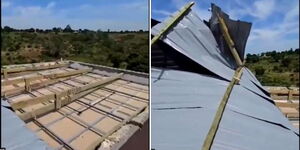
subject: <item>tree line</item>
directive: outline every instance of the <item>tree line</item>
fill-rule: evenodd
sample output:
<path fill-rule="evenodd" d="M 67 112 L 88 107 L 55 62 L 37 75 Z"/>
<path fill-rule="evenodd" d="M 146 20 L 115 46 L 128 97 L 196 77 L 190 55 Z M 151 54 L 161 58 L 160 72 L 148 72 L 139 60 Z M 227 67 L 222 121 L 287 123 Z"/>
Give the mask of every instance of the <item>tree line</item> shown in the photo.
<path fill-rule="evenodd" d="M 295 49 L 290 48 L 292 49 L 281 51 L 273 51 L 265 52 L 258 54 L 247 54 L 246 57 L 246 66 L 255 73 L 256 77 L 265 85 L 276 86 L 299 86 L 299 48 Z"/>
<path fill-rule="evenodd" d="M 79 33 L 96 32 L 101 32 L 118 33 L 146 33 L 149 31 L 145 31 L 141 29 L 139 30 L 128 30 L 112 31 L 109 29 L 108 29 L 105 31 L 103 31 L 100 29 L 96 31 L 87 29 L 80 29 L 76 30 L 72 29 L 70 25 L 68 25 L 64 28 L 58 27 L 54 27 L 51 29 L 40 29 L 36 28 L 22 29 L 15 29 L 8 26 L 1 27 L 1 31 L 6 32 L 31 32 L 44 33 L 48 33 L 50 32 L 59 33 L 63 32 L 68 33 Z"/>
<path fill-rule="evenodd" d="M 85 32 L 86 29 L 81 32 L 70 31 L 73 29 L 69 26 L 64 29 L 54 28 L 48 32 L 42 32 L 35 30 L 36 31 L 24 29 L 21 32 L 15 29 L 12 32 L 10 28 L 4 27 L 1 31 L 1 61 L 2 65 L 26 63 L 32 63 L 44 61 L 53 61 L 61 58 L 74 60 L 96 64 L 143 72 L 148 72 L 149 69 L 148 32 L 109 32 L 91 31 Z"/>

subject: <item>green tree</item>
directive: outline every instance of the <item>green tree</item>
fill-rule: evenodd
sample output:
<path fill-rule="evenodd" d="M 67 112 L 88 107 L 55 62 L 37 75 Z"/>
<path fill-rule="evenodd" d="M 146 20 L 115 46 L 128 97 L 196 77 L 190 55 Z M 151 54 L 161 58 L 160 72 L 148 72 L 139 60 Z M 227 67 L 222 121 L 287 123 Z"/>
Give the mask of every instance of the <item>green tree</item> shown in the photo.
<path fill-rule="evenodd" d="M 265 69 L 261 66 L 257 66 L 256 68 L 255 66 L 255 72 L 257 76 L 261 76 L 265 73 Z"/>
<path fill-rule="evenodd" d="M 281 65 L 285 67 L 288 67 L 290 65 L 291 61 L 291 59 L 286 57 L 281 61 Z"/>
<path fill-rule="evenodd" d="M 71 27 L 70 25 L 67 25 L 63 31 L 64 32 L 70 32 L 70 33 L 74 32 Z"/>

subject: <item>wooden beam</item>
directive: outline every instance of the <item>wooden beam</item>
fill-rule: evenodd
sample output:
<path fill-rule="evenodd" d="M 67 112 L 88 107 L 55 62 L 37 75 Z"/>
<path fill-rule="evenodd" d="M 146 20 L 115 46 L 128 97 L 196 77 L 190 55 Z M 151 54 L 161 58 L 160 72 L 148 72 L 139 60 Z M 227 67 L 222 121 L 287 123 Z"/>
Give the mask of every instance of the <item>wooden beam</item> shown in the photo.
<path fill-rule="evenodd" d="M 273 95 L 279 94 L 286 95 L 290 94 L 295 95 L 299 95 L 299 91 L 295 90 L 269 90 L 268 92 L 271 94 L 275 94 Z"/>
<path fill-rule="evenodd" d="M 286 116 L 288 118 L 298 118 L 299 120 L 299 112 L 297 113 L 287 113 Z"/>
<path fill-rule="evenodd" d="M 217 15 L 220 25 L 221 30 L 224 38 L 234 58 L 238 66 L 242 66 L 243 65 L 242 61 L 239 56 L 234 44 L 233 40 L 231 38 L 227 27 L 225 22 L 223 18 L 217 14 Z"/>
<path fill-rule="evenodd" d="M 34 81 L 36 80 L 40 80 L 46 78 L 54 79 L 59 78 L 75 75 L 80 74 L 86 73 L 92 71 L 92 69 L 80 69 L 82 70 L 78 70 L 72 71 L 59 73 L 55 73 L 44 75 L 38 75 L 27 77 L 20 78 L 14 79 L 6 79 L 1 81 L 1 85 L 3 86 L 4 84 L 4 86 L 13 84 L 17 84 L 25 81 L 26 80 Z"/>
<path fill-rule="evenodd" d="M 56 83 L 61 81 L 70 79 L 74 77 L 75 76 L 70 76 L 72 77 L 68 77 L 56 79 L 49 80 L 38 83 L 32 84 L 30 86 L 31 90 L 32 90 L 44 87 L 48 85 Z M 16 88 L 9 90 L 5 91 L 1 91 L 1 96 L 7 97 L 9 96 L 13 96 L 19 94 L 20 94 L 25 91 L 25 88 L 23 87 L 16 87 Z"/>
<path fill-rule="evenodd" d="M 11 68 L 7 68 L 1 69 L 1 74 L 6 72 L 9 73 L 21 72 L 28 71 L 34 71 L 41 70 L 50 69 L 62 67 L 66 67 L 69 66 L 69 63 L 57 63 L 59 64 L 55 64 L 51 65 L 52 64 L 45 66 L 33 66 L 35 65 L 29 66 L 15 67 Z"/>
<path fill-rule="evenodd" d="M 187 13 L 194 4 L 194 2 L 189 2 L 191 3 L 186 4 L 179 12 L 177 15 L 170 19 L 169 23 L 151 40 L 151 45 L 152 45 L 159 39 L 167 32 L 179 21 L 181 17 L 183 17 L 184 14 Z"/>
<path fill-rule="evenodd" d="M 3 76 L 5 80 L 6 78 L 7 80 L 8 76 L 7 70 L 3 70 Z M 1 71 L 2 73 L 2 70 Z"/>
<path fill-rule="evenodd" d="M 30 105 L 34 105 L 52 100 L 56 100 L 54 99 L 58 97 L 60 98 L 68 96 L 72 97 L 71 101 L 78 98 L 82 96 L 82 92 L 105 85 L 114 81 L 120 78 L 124 74 L 118 74 L 118 75 L 93 83 L 86 85 L 82 87 L 77 87 L 67 90 L 53 94 L 46 95 L 38 97 L 36 97 L 20 101 L 16 102 L 11 104 L 11 107 L 15 110 L 30 106 Z M 63 106 L 63 101 L 62 104 Z"/>
<path fill-rule="evenodd" d="M 293 96 L 293 94 L 292 90 L 289 90 L 288 93 L 288 101 L 290 101 L 291 103 Z"/>
<path fill-rule="evenodd" d="M 57 73 L 46 75 L 39 75 L 25 78 L 21 78 L 12 80 L 6 80 L 2 81 L 1 85 L 8 85 L 15 84 L 23 82 L 25 82 L 25 87 L 19 87 L 6 91 L 1 91 L 1 96 L 11 96 L 17 94 L 19 94 L 25 91 L 29 91 L 35 89 L 46 86 L 47 85 L 56 83 L 62 81 L 59 79 L 64 78 L 76 75 L 83 74 L 91 71 L 91 69 L 83 69 L 81 70 L 71 71 L 69 72 Z M 36 80 L 45 79 L 43 78 L 48 78 L 49 80 L 38 83 L 32 84 L 29 83 Z"/>
<path fill-rule="evenodd" d="M 299 103 L 295 103 L 281 102 L 275 102 L 275 105 L 279 107 L 288 107 L 295 108 L 299 108 Z"/>
<path fill-rule="evenodd" d="M 211 147 L 218 129 L 220 123 L 225 109 L 229 98 L 231 93 L 234 86 L 234 85 L 238 83 L 240 78 L 241 78 L 242 73 L 243 69 L 242 67 L 238 67 L 234 74 L 234 75 L 231 81 L 227 87 L 226 91 L 219 105 L 216 113 L 212 124 L 204 142 L 203 147 L 202 145 L 202 150 L 210 150 Z"/>

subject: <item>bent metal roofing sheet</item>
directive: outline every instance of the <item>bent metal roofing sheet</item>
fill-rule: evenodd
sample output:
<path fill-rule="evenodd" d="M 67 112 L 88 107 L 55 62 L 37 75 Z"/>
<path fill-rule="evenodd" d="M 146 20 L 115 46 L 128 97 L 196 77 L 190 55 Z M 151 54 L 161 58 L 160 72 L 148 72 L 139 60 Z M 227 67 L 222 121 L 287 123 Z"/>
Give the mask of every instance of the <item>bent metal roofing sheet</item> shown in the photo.
<path fill-rule="evenodd" d="M 55 149 L 93 149 L 97 147 L 110 136 L 115 133 L 135 118 L 142 114 L 144 119 L 136 123 L 142 125 L 148 119 L 148 115 L 143 114 L 148 110 L 148 75 L 141 73 L 88 64 L 77 62 L 54 62 L 52 63 L 41 63 L 30 65 L 8 66 L 2 69 L 3 75 L 1 82 L 1 94 L 4 98 L 7 107 L 2 107 L 7 113 L 9 106 L 19 118 L 26 122 L 26 126 L 48 145 L 43 146 Z M 10 136 L 4 135 L 3 146 L 7 148 L 12 148 L 8 141 L 14 141 Z M 15 130 L 14 126 L 9 126 L 5 123 L 2 130 Z M 126 130 L 127 134 L 132 134 L 133 130 Z M 1 120 L 10 124 L 9 120 Z M 20 137 L 16 136 L 17 137 L 24 140 L 25 136 Z M 14 145 L 20 145 L 16 141 Z M 24 145 L 17 147 L 21 149 Z M 56 65 L 58 64 L 67 64 L 65 65 Z M 20 130 L 25 132 L 25 129 Z"/>
<path fill-rule="evenodd" d="M 173 48 L 173 50 L 181 53 L 198 65 L 207 69 L 211 71 L 215 75 L 206 75 L 199 73 L 195 73 L 178 70 L 162 68 L 152 68 L 151 80 L 152 84 L 151 100 L 152 120 L 151 126 L 152 138 L 151 147 L 156 150 L 192 149 L 191 150 L 201 149 L 212 123 L 220 102 L 233 75 L 234 71 L 235 62 L 230 56 L 230 51 L 225 55 L 219 50 L 218 45 L 209 27 L 191 10 L 160 39 Z M 278 150 L 285 149 L 294 150 L 299 149 L 299 131 L 291 125 L 287 118 L 285 118 L 264 89 L 248 68 L 244 68 L 243 73 L 239 84 L 234 86 L 230 96 L 214 140 L 211 149 L 216 150 L 224 150 L 241 149 L 245 150 L 268 149 Z M 158 24 L 152 28 L 153 34 L 157 35 L 162 28 L 169 22 L 167 20 Z"/>

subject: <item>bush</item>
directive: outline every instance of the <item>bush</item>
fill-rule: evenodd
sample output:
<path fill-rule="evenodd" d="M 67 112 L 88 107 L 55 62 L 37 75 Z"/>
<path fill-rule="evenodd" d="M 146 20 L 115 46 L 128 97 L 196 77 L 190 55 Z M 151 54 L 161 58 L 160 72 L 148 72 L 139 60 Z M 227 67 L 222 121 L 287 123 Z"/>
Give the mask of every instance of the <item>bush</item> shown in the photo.
<path fill-rule="evenodd" d="M 288 58 L 284 58 L 281 62 L 282 66 L 287 67 L 290 65 L 291 61 L 292 60 Z"/>
<path fill-rule="evenodd" d="M 257 66 L 256 68 L 255 66 L 255 72 L 257 76 L 261 76 L 265 73 L 265 69 L 261 66 Z"/>

